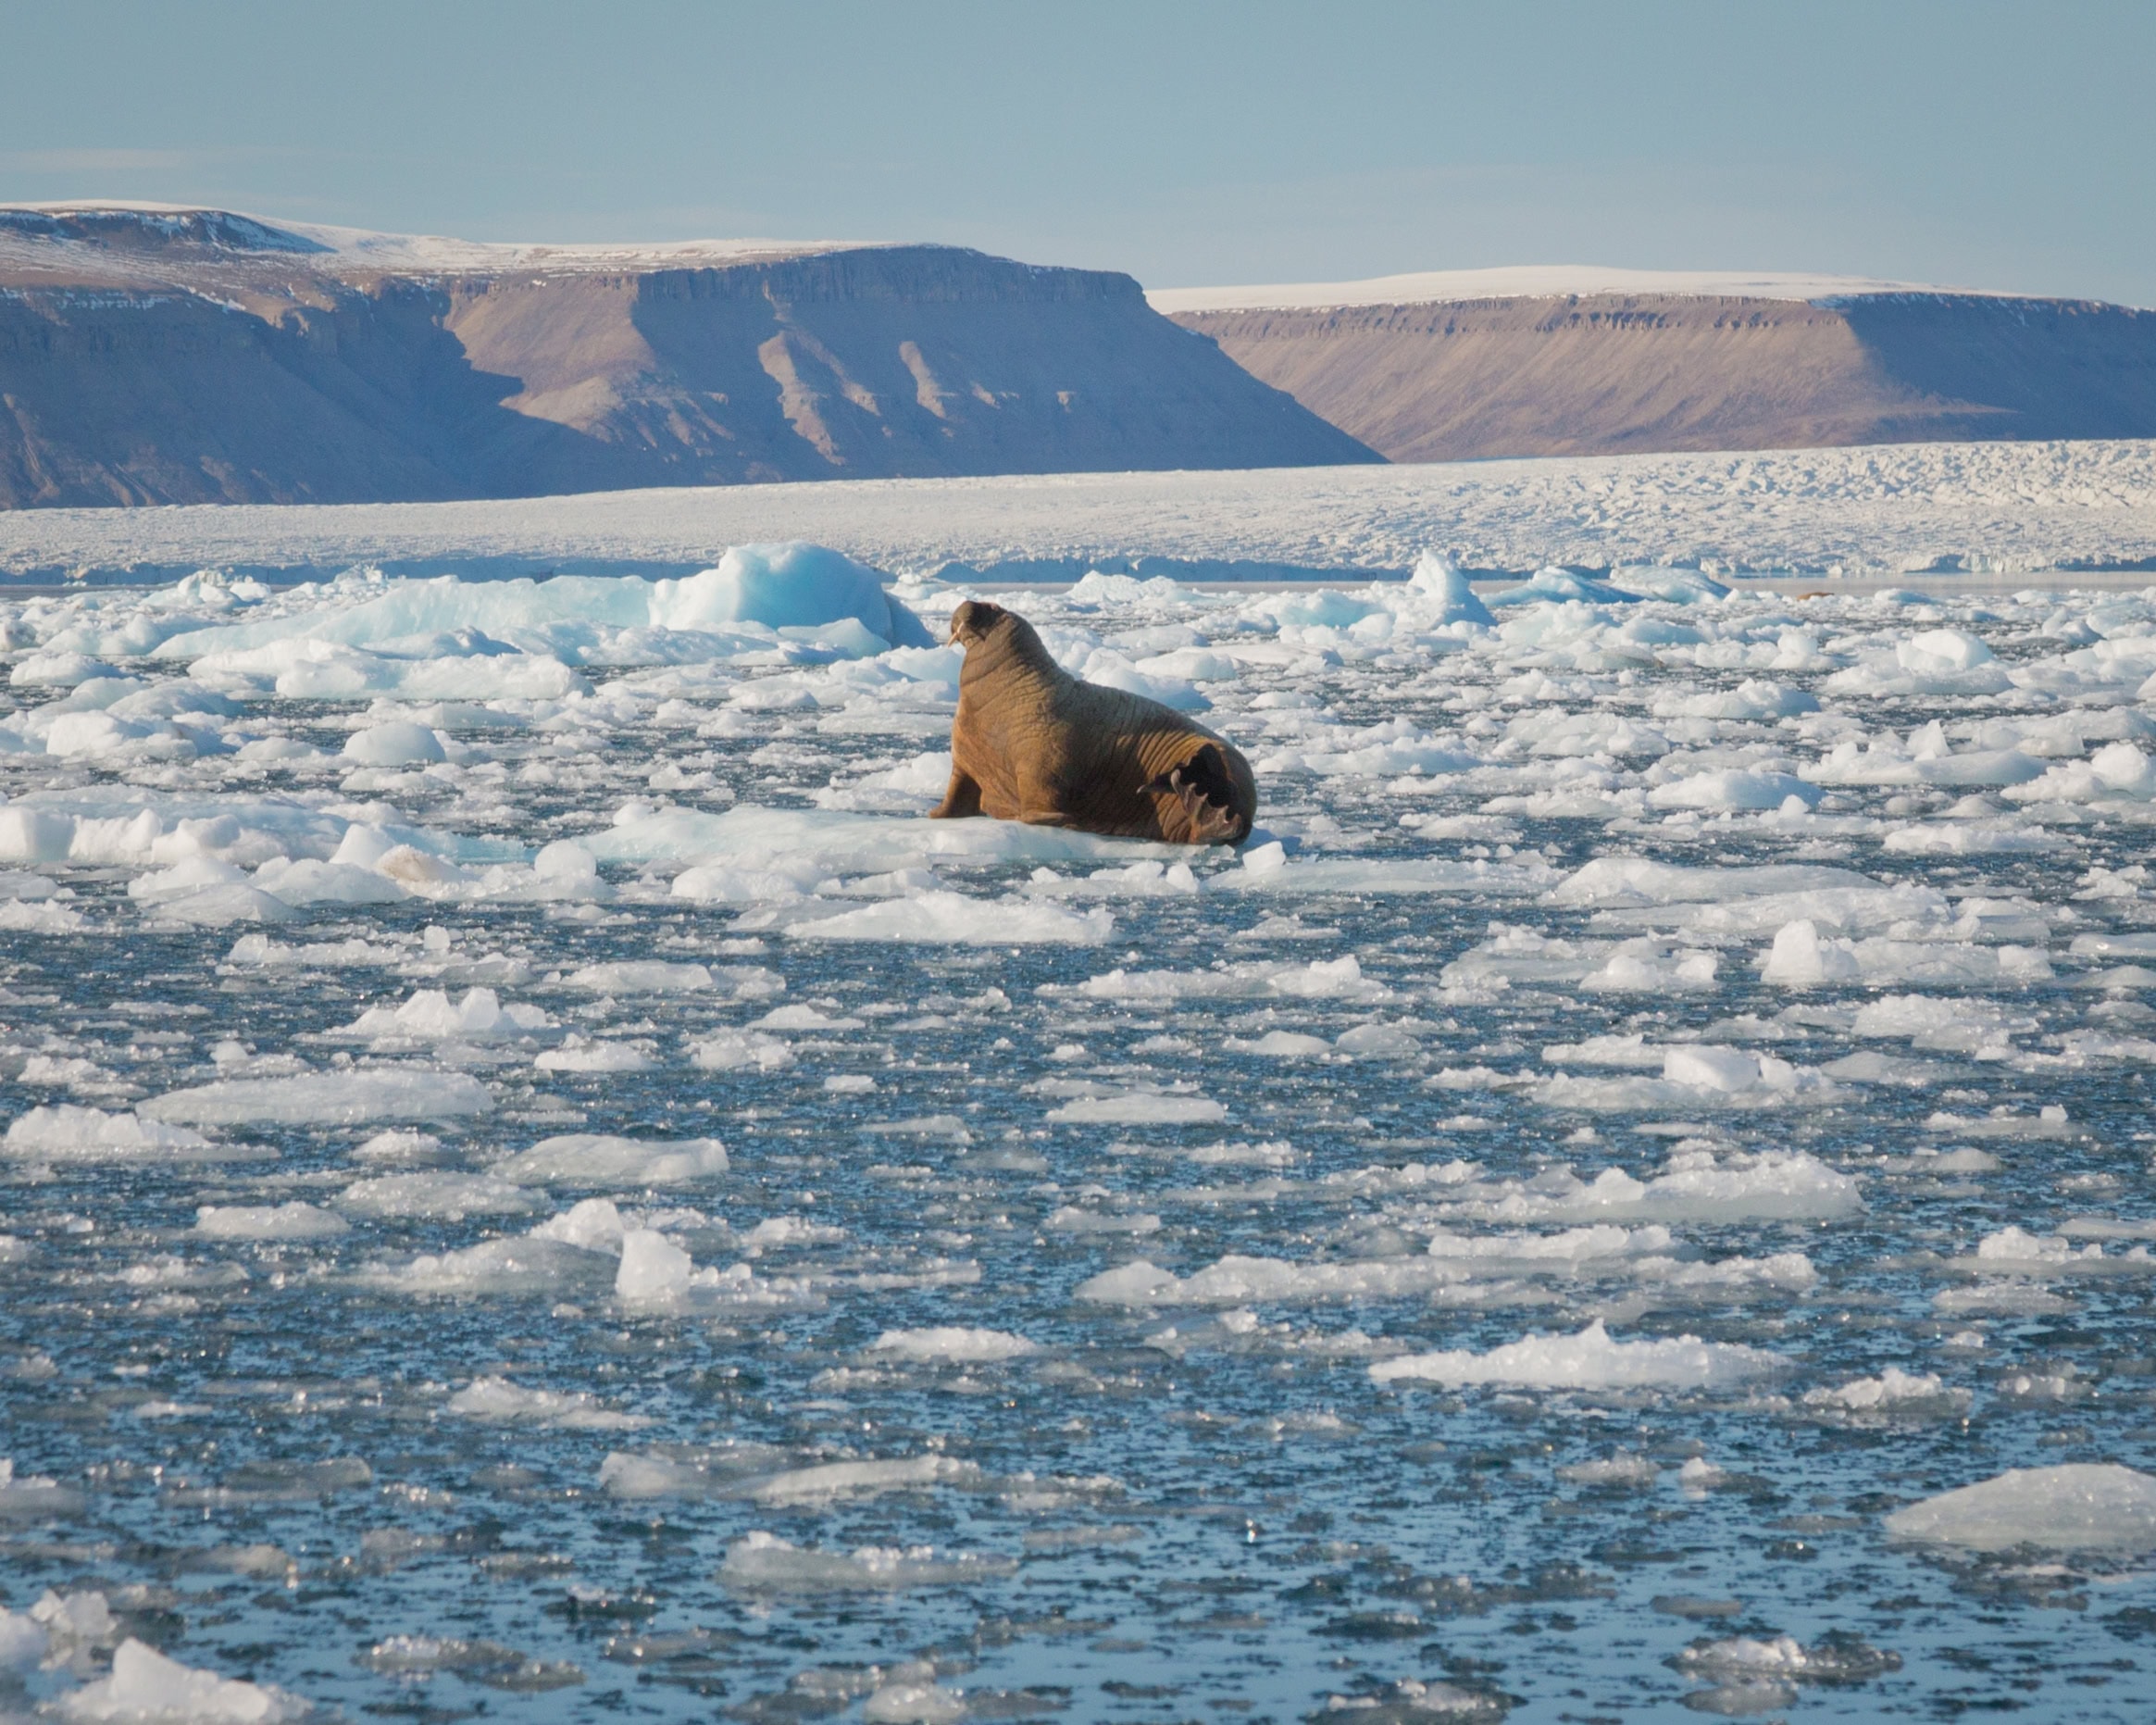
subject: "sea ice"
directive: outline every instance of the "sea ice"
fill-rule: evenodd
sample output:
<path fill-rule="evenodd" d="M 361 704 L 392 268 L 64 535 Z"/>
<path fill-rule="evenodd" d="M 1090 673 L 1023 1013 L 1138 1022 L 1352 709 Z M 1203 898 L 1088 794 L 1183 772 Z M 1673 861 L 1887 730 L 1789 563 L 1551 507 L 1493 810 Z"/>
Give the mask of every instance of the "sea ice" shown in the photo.
<path fill-rule="evenodd" d="M 1379 1361 L 1368 1368 L 1374 1381 L 1414 1380 L 1456 1384 L 1495 1384 L 1555 1389 L 1682 1388 L 1720 1391 L 1786 1369 L 1786 1361 L 1764 1350 L 1731 1344 L 1709 1344 L 1691 1336 L 1628 1342 L 1611 1339 L 1599 1319 L 1574 1336 L 1534 1336 L 1479 1354 L 1469 1351 L 1437 1352 Z"/>
<path fill-rule="evenodd" d="M 489 1167 L 490 1177 L 520 1185 L 555 1184 L 628 1188 L 683 1184 L 708 1180 L 728 1170 L 729 1161 L 722 1144 L 712 1138 L 669 1141 L 644 1141 L 606 1134 L 574 1133 L 553 1136 Z"/>
<path fill-rule="evenodd" d="M 1036 1344 L 1027 1338 L 1005 1331 L 978 1328 L 941 1327 L 920 1330 L 891 1330 L 884 1331 L 870 1346 L 870 1351 L 913 1361 L 964 1363 L 1002 1361 L 1039 1352 Z"/>
<path fill-rule="evenodd" d="M 925 1546 L 909 1548 L 863 1547 L 849 1554 L 800 1547 L 767 1531 L 756 1531 L 730 1545 L 718 1575 L 727 1586 L 744 1593 L 894 1592 L 916 1588 L 959 1586 L 1012 1574 L 1017 1566 L 1010 1559 L 980 1554 L 941 1551 Z"/>
<path fill-rule="evenodd" d="M 477 1378 L 447 1400 L 446 1411 L 460 1418 L 497 1424 L 542 1426 L 573 1431 L 614 1431 L 640 1429 L 652 1423 L 649 1418 L 609 1408 L 593 1394 L 584 1392 L 563 1392 L 526 1388 L 497 1375 Z"/>
<path fill-rule="evenodd" d="M 110 1675 L 61 1696 L 57 1708 L 65 1718 L 90 1725 L 275 1725 L 303 1717 L 310 1710 L 307 1703 L 280 1688 L 218 1677 L 214 1671 L 186 1667 L 130 1636 L 115 1650 Z"/>
<path fill-rule="evenodd" d="M 1990 1480 L 1928 1497 L 1888 1515 L 1884 1525 L 1894 1538 L 1994 1553 L 2025 1544 L 2053 1550 L 2139 1553 L 2156 1549 L 2156 1478 L 2114 1463 L 2070 1463 L 2051 1467 L 2009 1469 Z"/>
<path fill-rule="evenodd" d="M 144 1102 L 137 1111 L 151 1121 L 222 1126 L 258 1124 L 355 1124 L 376 1121 L 440 1120 L 490 1112 L 494 1101 L 485 1086 L 467 1074 L 414 1068 L 319 1072 L 292 1077 L 224 1080 L 166 1094 Z"/>

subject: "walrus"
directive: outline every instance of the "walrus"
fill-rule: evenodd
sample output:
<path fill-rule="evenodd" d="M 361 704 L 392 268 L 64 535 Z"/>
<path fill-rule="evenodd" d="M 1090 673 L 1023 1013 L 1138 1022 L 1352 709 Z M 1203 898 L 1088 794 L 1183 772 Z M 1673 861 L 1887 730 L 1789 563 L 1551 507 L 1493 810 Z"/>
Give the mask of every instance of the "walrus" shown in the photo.
<path fill-rule="evenodd" d="M 1254 778 L 1246 758 L 1222 737 L 1155 700 L 1078 680 L 1060 668 L 1026 619 L 992 603 L 968 600 L 953 612 L 948 640 L 966 648 L 953 736 L 953 772 L 948 790 L 930 818 L 989 817 L 1120 836 L 1190 844 L 1241 844 L 1252 832 L 1258 801 Z"/>

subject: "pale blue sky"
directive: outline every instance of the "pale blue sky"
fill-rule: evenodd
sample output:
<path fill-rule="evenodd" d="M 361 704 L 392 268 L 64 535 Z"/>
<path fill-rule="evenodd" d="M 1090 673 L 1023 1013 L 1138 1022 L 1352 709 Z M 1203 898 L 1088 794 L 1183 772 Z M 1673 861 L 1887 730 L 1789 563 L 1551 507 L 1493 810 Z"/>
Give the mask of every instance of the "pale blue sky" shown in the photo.
<path fill-rule="evenodd" d="M 754 235 L 942 240 L 1045 262 L 1125 269 L 1153 286 L 1325 279 L 1533 261 L 1851 272 L 2156 304 L 2156 4 L 1708 1 L 1447 5 L 1118 4 L 716 4 L 346 0 L 335 5 L 0 0 L 10 76 L 0 113 L 0 201 L 106 195 L 218 204 L 287 218 L 490 239 L 645 239 Z"/>

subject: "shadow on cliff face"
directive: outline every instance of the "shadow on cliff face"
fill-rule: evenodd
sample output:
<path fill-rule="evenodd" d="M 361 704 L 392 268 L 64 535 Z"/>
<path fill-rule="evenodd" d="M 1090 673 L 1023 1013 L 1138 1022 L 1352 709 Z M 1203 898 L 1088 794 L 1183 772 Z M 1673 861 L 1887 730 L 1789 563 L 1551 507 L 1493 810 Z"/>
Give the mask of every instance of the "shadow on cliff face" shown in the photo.
<path fill-rule="evenodd" d="M 1915 393 L 1952 406 L 1886 435 L 2031 440 L 2156 437 L 2156 312 L 2090 302 L 2000 299 L 1972 295 L 1876 295 L 1839 302 L 1838 307 L 1879 373 Z"/>
<path fill-rule="evenodd" d="M 441 323 L 444 296 L 412 284 L 392 283 L 374 293 L 342 290 L 330 306 L 290 308 L 275 321 L 192 295 L 139 293 L 19 292 L 0 301 L 0 506 L 221 502 L 342 502 L 383 499 L 433 500 L 530 491 L 517 476 L 543 469 L 584 439 L 503 406 L 520 381 L 479 371 Z"/>
<path fill-rule="evenodd" d="M 317 283 L 264 316 L 191 293 L 45 287 L 0 296 L 0 505 L 429 500 L 786 480 L 1335 464 L 1380 457 L 1152 309 L 1127 276 L 1026 266 L 952 248 L 886 246 L 736 268 Z"/>
<path fill-rule="evenodd" d="M 1149 308 L 1137 283 L 1119 274 L 1029 267 L 948 247 L 894 247 L 802 258 L 750 269 L 665 272 L 642 278 L 633 319 L 671 387 L 711 413 L 744 478 L 901 477 L 1371 462 L 1375 454 Z"/>

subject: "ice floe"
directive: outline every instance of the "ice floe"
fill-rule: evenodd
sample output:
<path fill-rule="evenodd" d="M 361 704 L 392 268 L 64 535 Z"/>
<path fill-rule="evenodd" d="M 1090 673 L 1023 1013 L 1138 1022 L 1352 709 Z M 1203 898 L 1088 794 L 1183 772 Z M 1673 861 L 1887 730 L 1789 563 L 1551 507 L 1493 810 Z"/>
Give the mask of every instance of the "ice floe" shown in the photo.
<path fill-rule="evenodd" d="M 2156 1549 L 2156 1478 L 2115 1463 L 2069 1463 L 2051 1467 L 2009 1469 L 1989 1480 L 1935 1495 L 1893 1512 L 1886 1519 L 1887 1531 L 1898 1539 L 1992 1553 L 2025 1544 L 2050 1550 L 2137 1553 Z"/>
<path fill-rule="evenodd" d="M 1693 1336 L 1622 1341 L 1610 1337 L 1599 1319 L 1575 1335 L 1533 1336 L 1481 1353 L 1464 1350 L 1411 1355 L 1372 1364 L 1369 1373 L 1376 1381 L 1423 1381 L 1459 1385 L 1489 1384 L 1551 1389 L 1603 1390 L 1642 1388 L 1724 1390 L 1786 1369 L 1786 1362 L 1768 1351 L 1739 1344 L 1705 1343 Z"/>

